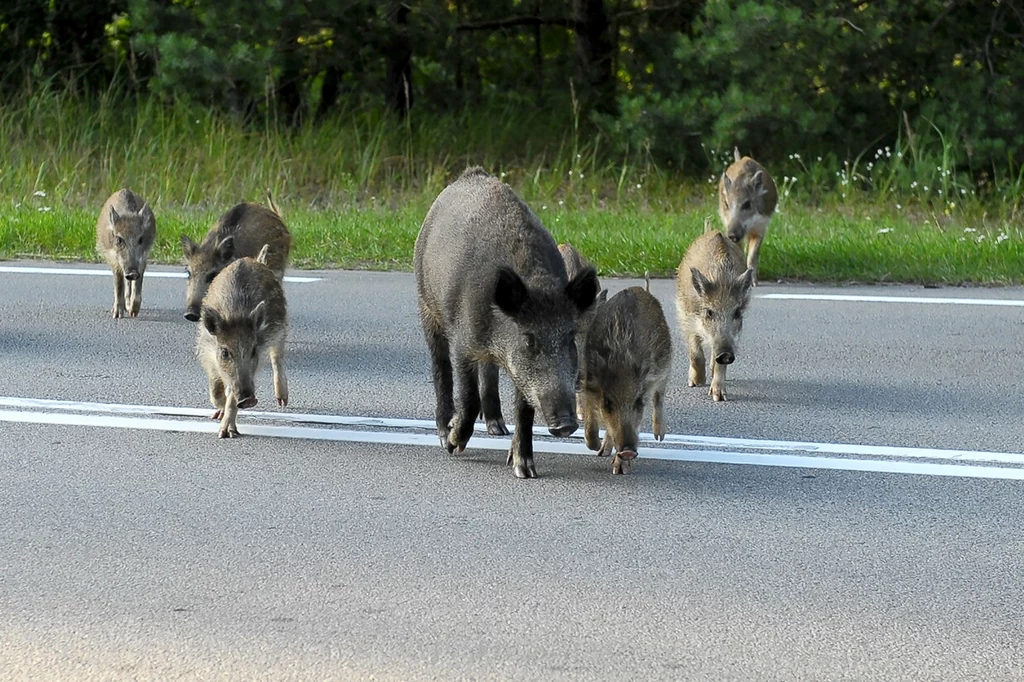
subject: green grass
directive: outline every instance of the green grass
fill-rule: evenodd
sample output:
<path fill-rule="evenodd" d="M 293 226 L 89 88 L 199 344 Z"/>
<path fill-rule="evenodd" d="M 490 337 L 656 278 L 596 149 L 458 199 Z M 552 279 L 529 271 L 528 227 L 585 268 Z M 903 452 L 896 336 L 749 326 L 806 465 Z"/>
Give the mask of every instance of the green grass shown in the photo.
<path fill-rule="evenodd" d="M 409 269 L 418 226 L 437 193 L 467 165 L 478 164 L 501 176 L 527 200 L 559 241 L 571 241 L 606 275 L 672 275 L 688 243 L 702 231 L 705 217 L 715 215 L 716 172 L 700 183 L 658 166 L 642 153 L 613 153 L 599 133 L 580 131 L 571 112 L 511 111 L 417 118 L 398 123 L 371 111 L 348 111 L 323 124 L 288 132 L 269 119 L 245 127 L 230 117 L 182 104 L 161 104 L 152 99 L 129 102 L 112 93 L 86 100 L 44 91 L 0 106 L 0 147 L 6 150 L 0 173 L 0 258 L 48 258 L 96 261 L 93 230 L 100 205 L 113 190 L 127 185 L 150 201 L 158 220 L 158 239 L 151 259 L 162 263 L 180 263 L 179 233 L 199 238 L 225 209 L 242 200 L 261 200 L 270 187 L 294 236 L 293 263 L 300 267 Z M 868 150 L 850 162 L 822 158 L 809 163 L 797 154 L 771 168 L 784 197 L 761 253 L 761 280 L 775 280 L 1006 284 L 1024 281 L 1024 243 L 1020 229 L 1022 180 L 1011 165 L 979 187 L 955 171 L 956 150 L 938 132 L 901 137 L 895 149 Z M 722 153 L 708 152 L 720 169 Z"/>

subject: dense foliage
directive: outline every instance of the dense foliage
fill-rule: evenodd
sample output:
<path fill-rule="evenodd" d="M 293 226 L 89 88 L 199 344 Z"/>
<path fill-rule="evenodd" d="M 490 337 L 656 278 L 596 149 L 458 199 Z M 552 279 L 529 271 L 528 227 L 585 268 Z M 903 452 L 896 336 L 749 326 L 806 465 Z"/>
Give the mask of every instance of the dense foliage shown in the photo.
<path fill-rule="evenodd" d="M 939 141 L 941 170 L 964 174 L 977 183 L 1015 181 L 1024 147 L 1024 0 L 406 0 L 9 0 L 0 7 L 0 86 L 6 94 L 55 86 L 90 93 L 114 83 L 119 90 L 208 105 L 243 118 L 271 117 L 287 126 L 305 125 L 346 110 L 374 106 L 412 117 L 499 111 L 528 104 L 555 122 L 591 126 L 611 142 L 607 150 L 643 152 L 658 163 L 698 171 L 720 163 L 719 155 L 737 145 L 771 163 L 799 153 L 852 162 L 887 146 L 914 154 L 917 140 Z"/>

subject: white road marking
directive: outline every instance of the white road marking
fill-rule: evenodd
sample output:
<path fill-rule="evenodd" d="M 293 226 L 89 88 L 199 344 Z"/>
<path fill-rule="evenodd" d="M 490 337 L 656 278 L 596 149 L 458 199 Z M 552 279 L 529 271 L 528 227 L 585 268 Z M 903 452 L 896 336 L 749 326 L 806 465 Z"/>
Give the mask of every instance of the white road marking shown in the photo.
<path fill-rule="evenodd" d="M 833 444 L 796 443 L 688 436 L 680 436 L 680 442 L 742 448 L 779 449 L 789 444 L 789 453 L 811 451 L 894 457 L 889 459 L 853 459 L 796 454 L 677 449 L 661 446 L 647 447 L 642 452 L 643 457 L 663 460 L 856 471 L 1024 480 L 1024 468 L 1000 466 L 955 464 L 913 460 L 917 458 L 1024 465 L 1024 454 L 848 445 L 836 450 Z M 0 399 L 1 406 L 26 408 L 47 407 L 55 411 L 21 410 L 0 410 L 0 421 L 215 434 L 219 424 L 209 419 L 210 409 L 171 408 L 15 398 Z M 433 423 L 425 420 L 408 420 L 320 415 L 292 415 L 281 413 L 245 411 L 239 427 L 245 435 L 317 440 L 439 447 L 436 434 L 256 424 L 248 422 L 248 418 L 260 416 L 282 420 L 319 419 L 331 418 L 330 423 L 394 429 L 434 429 Z M 577 438 L 573 442 L 534 440 L 535 452 L 594 456 Z M 472 440 L 470 449 L 508 450 L 510 438 L 482 436 Z M 121 415 L 168 414 L 205 418 L 199 421 Z M 80 414 L 84 409 L 104 414 Z"/>
<path fill-rule="evenodd" d="M 800 453 L 942 460 L 958 462 L 981 462 L 1024 466 L 1024 454 L 986 451 L 792 441 L 667 434 L 662 443 L 716 449 L 761 450 Z M 0 396 L 0 407 L 114 414 L 147 415 L 181 417 L 210 417 L 213 408 L 198 408 L 102 403 Z M 433 432 L 437 426 L 429 420 L 246 410 L 241 413 L 245 419 L 268 420 L 304 424 L 427 431 Z M 651 445 L 658 444 L 652 433 L 639 433 L 640 442 Z M 545 437 L 549 435 L 545 426 L 534 426 L 534 435 Z M 486 433 L 486 425 L 477 422 L 474 430 L 478 433 Z M 568 438 L 582 439 L 582 431 L 578 431 Z M 510 424 L 509 429 L 514 432 L 515 426 Z"/>
<path fill-rule="evenodd" d="M 779 300 L 837 301 L 860 302 L 905 303 L 1000 306 L 1015 307 L 1024 307 L 1024 300 L 926 297 L 892 296 L 857 295 L 825 294 L 803 294 L 771 293 L 756 296 L 756 298 Z"/>
<path fill-rule="evenodd" d="M 28 274 L 67 275 L 96 276 L 111 277 L 111 271 L 106 269 L 69 268 L 61 267 L 14 266 L 0 266 L 0 273 Z M 184 279 L 188 276 L 185 272 L 158 270 L 147 270 L 145 278 L 161 278 Z M 306 283 L 319 281 L 323 278 L 300 276 L 284 276 L 284 282 Z"/>

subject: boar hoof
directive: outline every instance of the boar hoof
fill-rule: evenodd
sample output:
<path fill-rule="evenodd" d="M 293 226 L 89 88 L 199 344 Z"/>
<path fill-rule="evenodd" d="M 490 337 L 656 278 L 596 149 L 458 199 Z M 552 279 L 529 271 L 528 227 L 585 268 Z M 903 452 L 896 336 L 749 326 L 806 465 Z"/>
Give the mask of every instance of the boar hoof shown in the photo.
<path fill-rule="evenodd" d="M 522 479 L 537 478 L 537 474 L 534 465 L 531 461 L 530 463 L 520 464 L 513 467 L 515 477 Z"/>
<path fill-rule="evenodd" d="M 605 457 L 611 455 L 612 448 L 603 444 L 598 450 L 596 456 L 601 457 Z"/>
<path fill-rule="evenodd" d="M 213 414 L 211 417 L 212 420 L 217 420 L 219 421 L 223 416 L 223 412 L 221 409 L 217 409 Z"/>
<path fill-rule="evenodd" d="M 721 391 L 717 391 L 713 389 L 709 389 L 709 394 L 712 398 L 714 402 L 726 402 L 726 397 L 725 393 Z"/>
<path fill-rule="evenodd" d="M 219 434 L 219 438 L 223 439 L 226 438 L 235 438 L 241 435 L 237 429 L 238 428 L 234 426 L 220 429 Z"/>
<path fill-rule="evenodd" d="M 492 418 L 487 420 L 487 434 L 497 436 L 507 435 L 511 434 L 502 417 Z"/>
<path fill-rule="evenodd" d="M 118 319 L 123 318 L 126 314 L 126 310 L 122 307 L 114 306 L 111 312 L 113 318 Z"/>

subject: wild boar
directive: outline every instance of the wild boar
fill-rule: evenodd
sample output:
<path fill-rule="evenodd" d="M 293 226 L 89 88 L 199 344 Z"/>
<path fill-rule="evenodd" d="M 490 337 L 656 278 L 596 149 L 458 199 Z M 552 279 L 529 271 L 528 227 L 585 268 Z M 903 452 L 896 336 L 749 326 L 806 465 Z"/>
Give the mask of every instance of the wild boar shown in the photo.
<path fill-rule="evenodd" d="M 712 360 L 712 379 L 709 392 L 714 401 L 726 401 L 726 367 L 735 360 L 738 337 L 742 328 L 743 314 L 749 302 L 754 270 L 744 267 L 743 254 L 736 244 L 716 230 L 700 235 L 689 247 L 677 270 L 677 308 L 680 327 L 687 344 L 690 364 L 688 386 L 692 387 L 704 385 L 706 378 L 705 350 L 710 349 Z"/>
<path fill-rule="evenodd" d="M 283 362 L 287 325 L 286 301 L 280 281 L 268 265 L 268 246 L 264 245 L 256 259 L 247 257 L 232 261 L 214 279 L 202 303 L 197 334 L 197 355 L 208 376 L 210 400 L 216 410 L 212 418 L 221 420 L 219 438 L 233 438 L 239 435 L 236 423 L 238 410 L 254 407 L 257 403 L 255 391 L 255 377 L 262 357 L 268 354 L 271 361 L 275 396 L 278 404 L 283 406 L 288 404 L 288 384 Z"/>
<path fill-rule="evenodd" d="M 645 407 L 651 406 L 654 436 L 658 440 L 664 440 L 666 429 L 663 405 L 671 369 L 671 334 L 660 303 L 650 293 L 648 288 L 632 287 L 620 291 L 599 307 L 594 315 L 581 355 L 582 407 L 584 414 L 584 436 L 587 446 L 603 457 L 614 453 L 612 474 L 627 473 L 630 462 L 637 457 L 638 431 Z M 599 426 L 602 421 L 606 427 L 603 442 L 599 439 Z"/>
<path fill-rule="evenodd" d="M 487 364 L 506 369 L 515 388 L 515 428 L 508 459 L 517 478 L 537 477 L 533 454 L 532 427 L 536 410 L 554 436 L 568 436 L 579 427 L 572 407 L 577 369 L 575 326 L 577 316 L 594 304 L 598 285 L 595 269 L 587 268 L 570 280 L 554 240 L 528 206 L 508 186 L 479 168 L 471 168 L 441 192 L 431 207 L 421 227 L 414 249 L 414 269 L 422 324 L 432 363 L 436 400 L 435 415 L 440 443 L 449 453 L 465 449 L 482 406 L 478 374 Z M 456 411 L 453 388 L 453 367 L 459 383 L 459 405 Z"/>
<path fill-rule="evenodd" d="M 772 178 L 762 166 L 750 157 L 741 157 L 739 150 L 734 148 L 734 161 L 721 176 L 719 187 L 719 213 L 729 239 L 738 244 L 746 237 L 747 267 L 753 271 L 752 284 L 756 287 L 758 280 L 757 274 L 760 248 L 777 205 L 777 188 Z"/>
<path fill-rule="evenodd" d="M 155 240 L 156 222 L 152 210 L 141 197 L 128 189 L 122 189 L 111 195 L 103 205 L 98 219 L 96 249 L 112 268 L 114 283 L 114 300 L 111 312 L 114 318 L 122 318 L 127 314 L 134 318 L 139 315 L 142 299 L 143 277 L 146 269 L 148 256 Z M 131 294 L 127 306 L 125 293 L 126 283 Z"/>
<path fill-rule="evenodd" d="M 183 234 L 181 240 L 188 278 L 184 318 L 193 321 L 199 321 L 202 300 L 214 278 L 232 261 L 239 258 L 256 256 L 264 245 L 269 245 L 268 266 L 279 279 L 283 279 L 291 244 L 291 235 L 276 210 L 254 203 L 243 203 L 235 206 L 222 215 L 200 244 L 196 244 L 187 236 Z"/>

